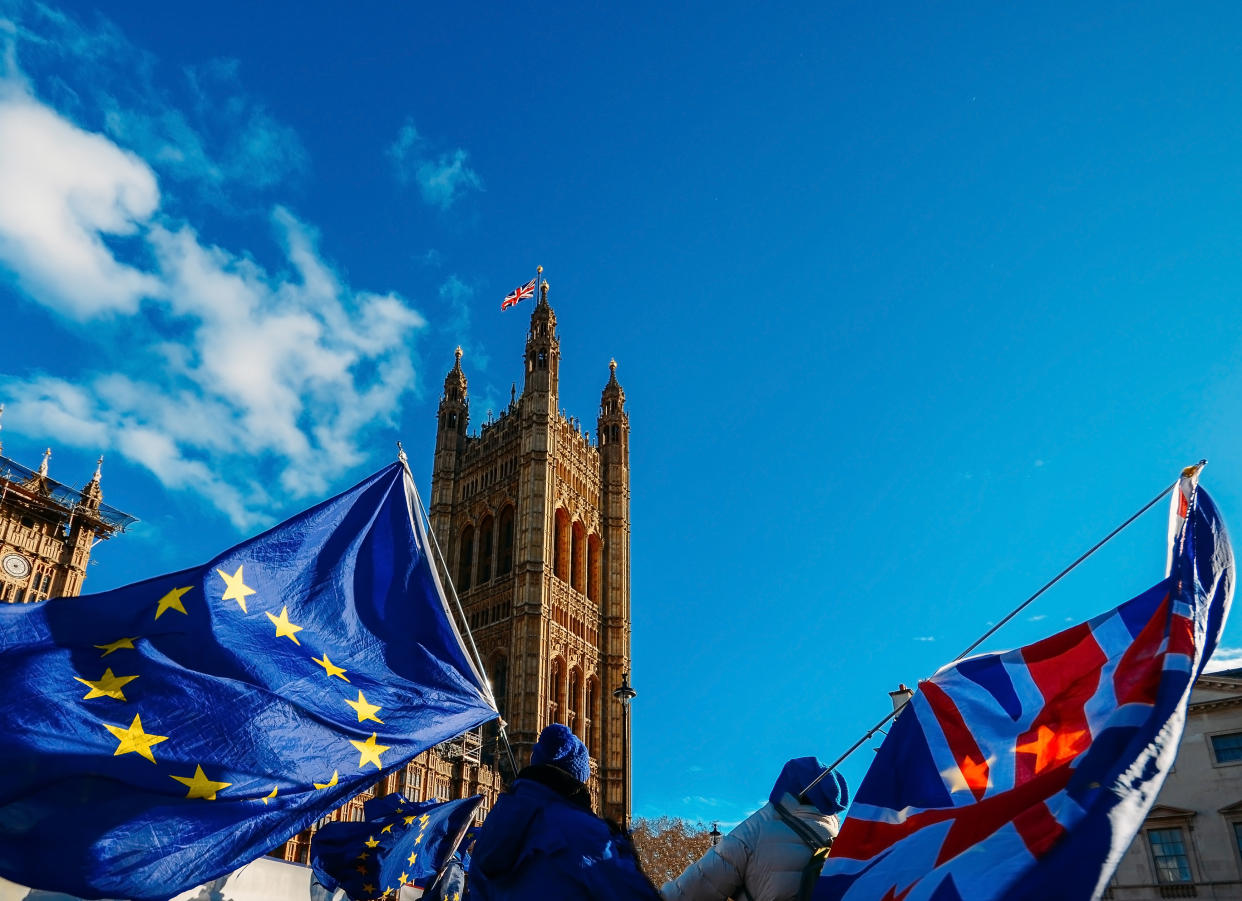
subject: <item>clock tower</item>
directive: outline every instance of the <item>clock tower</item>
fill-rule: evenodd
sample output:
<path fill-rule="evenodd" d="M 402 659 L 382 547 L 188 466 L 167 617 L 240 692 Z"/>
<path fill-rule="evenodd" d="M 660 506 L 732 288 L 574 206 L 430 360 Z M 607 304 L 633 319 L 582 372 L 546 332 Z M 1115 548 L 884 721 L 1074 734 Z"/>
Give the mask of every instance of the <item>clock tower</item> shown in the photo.
<path fill-rule="evenodd" d="M 112 536 L 137 520 L 133 517 L 102 503 L 101 478 L 102 456 L 91 479 L 79 490 L 55 481 L 49 475 L 51 448 L 47 449 L 37 469 L 31 469 L 5 456 L 0 443 L 0 603 L 39 602 L 48 598 L 80 595 L 91 550 L 95 542 Z"/>

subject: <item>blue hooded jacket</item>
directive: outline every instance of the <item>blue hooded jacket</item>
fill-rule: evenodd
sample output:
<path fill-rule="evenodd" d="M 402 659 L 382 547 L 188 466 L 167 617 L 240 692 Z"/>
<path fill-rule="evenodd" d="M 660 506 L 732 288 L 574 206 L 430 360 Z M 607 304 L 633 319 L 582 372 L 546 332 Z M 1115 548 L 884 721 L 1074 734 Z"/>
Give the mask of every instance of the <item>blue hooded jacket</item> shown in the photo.
<path fill-rule="evenodd" d="M 554 765 L 540 764 L 524 768 L 507 792 L 502 794 L 480 829 L 470 861 L 469 890 L 470 901 L 546 901 L 553 898 L 568 901 L 658 901 L 659 896 L 640 869 L 629 840 L 615 826 L 591 813 L 589 792 L 585 785 Z"/>

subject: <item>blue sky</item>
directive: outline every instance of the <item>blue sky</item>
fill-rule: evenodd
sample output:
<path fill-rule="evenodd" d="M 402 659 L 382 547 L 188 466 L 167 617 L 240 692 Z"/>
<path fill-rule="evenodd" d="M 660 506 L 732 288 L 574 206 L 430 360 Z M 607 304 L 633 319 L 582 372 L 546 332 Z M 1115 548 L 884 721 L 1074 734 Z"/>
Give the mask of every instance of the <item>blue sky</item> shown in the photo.
<path fill-rule="evenodd" d="M 928 675 L 1199 457 L 1211 458 L 1204 482 L 1230 520 L 1242 512 L 1242 336 L 1237 313 L 1242 275 L 1242 60 L 1235 51 L 1242 12 L 1233 4 L 984 4 L 628 5 L 611 10 L 513 4 L 431 9 L 412 4 L 152 3 L 42 5 L 0 0 L 0 395 L 5 453 L 33 466 L 51 444 L 53 477 L 84 483 L 102 451 L 106 500 L 142 518 L 130 534 L 98 547 L 87 590 L 100 590 L 191 564 L 387 464 L 400 437 L 427 492 L 438 388 L 461 343 L 476 423 L 505 402 L 519 367 L 529 306 L 500 314 L 500 298 L 544 264 L 562 335 L 561 405 L 589 425 L 614 356 L 632 415 L 635 812 L 735 822 L 760 802 L 786 757 L 838 754 L 888 709 L 887 690 Z M 989 647 L 1015 646 L 1117 604 L 1159 579 L 1164 560 L 1164 510 L 1151 513 L 998 635 Z M 844 769 L 856 785 L 870 752 L 863 749 Z M 1242 653 L 1242 632 L 1229 627 L 1225 655 Z"/>

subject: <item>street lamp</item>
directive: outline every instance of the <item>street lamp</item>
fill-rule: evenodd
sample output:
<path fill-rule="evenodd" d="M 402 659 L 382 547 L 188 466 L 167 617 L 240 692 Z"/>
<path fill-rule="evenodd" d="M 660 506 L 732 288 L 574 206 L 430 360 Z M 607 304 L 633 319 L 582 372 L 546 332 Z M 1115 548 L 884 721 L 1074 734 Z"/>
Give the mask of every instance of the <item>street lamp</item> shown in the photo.
<path fill-rule="evenodd" d="M 714 821 L 709 836 L 711 848 L 717 846 L 722 837 L 722 833 L 717 828 L 718 824 Z"/>
<path fill-rule="evenodd" d="M 628 835 L 630 830 L 630 809 L 629 770 L 628 749 L 630 737 L 629 714 L 630 702 L 636 697 L 637 692 L 628 682 L 628 672 L 623 672 L 622 684 L 613 691 L 613 696 L 622 703 L 623 721 L 622 751 L 623 825 L 624 832 Z"/>

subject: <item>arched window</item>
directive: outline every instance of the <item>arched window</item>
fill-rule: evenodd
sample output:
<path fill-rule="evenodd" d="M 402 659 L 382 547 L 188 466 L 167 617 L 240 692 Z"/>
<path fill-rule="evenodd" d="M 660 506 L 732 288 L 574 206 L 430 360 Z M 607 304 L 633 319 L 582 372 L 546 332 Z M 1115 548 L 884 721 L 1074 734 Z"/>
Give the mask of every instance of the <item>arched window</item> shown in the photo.
<path fill-rule="evenodd" d="M 505 575 L 512 571 L 513 565 L 514 535 L 514 507 L 510 504 L 501 511 L 499 522 L 499 548 L 498 575 Z"/>
<path fill-rule="evenodd" d="M 462 593 L 471 587 L 471 575 L 473 570 L 474 554 L 474 527 L 468 524 L 462 533 L 459 545 L 459 568 L 457 584 L 457 590 Z"/>
<path fill-rule="evenodd" d="M 586 682 L 584 722 L 582 737 L 590 755 L 598 758 L 599 752 L 598 719 L 599 713 L 597 709 L 598 689 L 598 680 L 593 674 Z"/>
<path fill-rule="evenodd" d="M 497 708 L 503 718 L 507 705 L 507 659 L 503 654 L 498 654 L 493 657 L 491 667 L 491 678 L 493 694 L 497 704 Z"/>
<path fill-rule="evenodd" d="M 579 668 L 575 667 L 570 671 L 568 684 L 569 696 L 567 724 L 573 732 L 581 738 L 583 721 L 582 700 L 582 674 Z"/>
<path fill-rule="evenodd" d="M 586 588 L 586 569 L 585 564 L 586 552 L 585 527 L 579 522 L 574 522 L 572 528 L 572 587 L 579 592 L 585 594 Z"/>
<path fill-rule="evenodd" d="M 494 539 L 493 533 L 494 519 L 489 515 L 484 517 L 479 527 L 479 539 L 480 549 L 478 571 L 478 584 L 484 584 L 490 581 L 492 577 L 492 563 Z"/>
<path fill-rule="evenodd" d="M 587 593 L 588 598 L 593 601 L 599 601 L 601 597 L 602 569 L 602 544 L 598 535 L 592 533 L 588 539 L 588 560 Z"/>
<path fill-rule="evenodd" d="M 549 712 L 548 723 L 562 722 L 562 715 L 564 707 L 564 690 L 563 681 L 564 668 L 560 657 L 554 659 L 550 662 L 548 691 L 549 703 Z"/>
<path fill-rule="evenodd" d="M 619 426 L 613 425 L 611 428 L 611 438 L 613 443 L 619 442 Z"/>
<path fill-rule="evenodd" d="M 562 580 L 568 582 L 570 574 L 570 526 L 568 512 L 562 508 L 558 508 L 555 514 L 554 543 L 554 574 Z"/>

